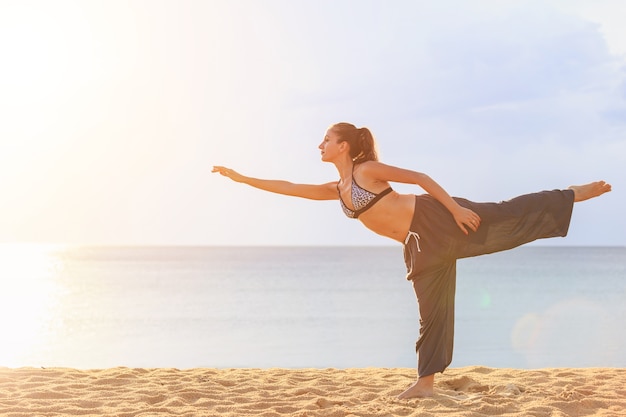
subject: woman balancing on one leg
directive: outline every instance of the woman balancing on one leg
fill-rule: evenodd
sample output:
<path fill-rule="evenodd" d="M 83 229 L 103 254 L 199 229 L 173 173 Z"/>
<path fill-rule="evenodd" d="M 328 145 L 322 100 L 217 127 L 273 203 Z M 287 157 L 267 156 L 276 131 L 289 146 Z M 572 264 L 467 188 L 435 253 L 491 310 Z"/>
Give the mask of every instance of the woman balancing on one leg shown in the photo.
<path fill-rule="evenodd" d="M 242 175 L 226 167 L 216 166 L 212 170 L 232 179 L 266 191 L 316 200 L 339 200 L 343 211 L 349 218 L 357 218 L 369 229 L 403 244 L 408 280 L 412 281 L 419 307 L 420 319 L 420 335 L 416 345 L 418 360 L 418 377 L 416 382 L 399 396 L 400 399 L 433 395 L 434 375 L 445 370 L 452 360 L 456 271 L 456 260 L 509 249 L 539 239 L 566 235 L 574 203 L 596 197 L 612 189 L 604 180 L 562 190 L 545 191 L 521 196 L 499 203 L 477 203 L 459 198 L 453 198 L 438 184 L 425 174 L 384 164 L 378 161 L 373 136 L 367 128 L 359 128 L 347 123 L 339 123 L 330 127 L 319 147 L 322 161 L 333 163 L 338 171 L 340 180 L 321 184 L 295 184 L 287 181 L 259 179 Z M 389 182 L 416 184 L 428 193 L 424 195 L 400 194 L 391 189 Z"/>

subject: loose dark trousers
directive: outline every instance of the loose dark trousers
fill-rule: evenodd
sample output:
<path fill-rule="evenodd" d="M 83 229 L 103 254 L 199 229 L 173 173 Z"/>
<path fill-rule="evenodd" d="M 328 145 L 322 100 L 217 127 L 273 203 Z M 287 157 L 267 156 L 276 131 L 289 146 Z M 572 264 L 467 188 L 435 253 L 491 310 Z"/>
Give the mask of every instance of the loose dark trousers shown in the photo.
<path fill-rule="evenodd" d="M 478 203 L 459 198 L 454 198 L 461 206 L 471 209 L 481 217 L 481 223 L 477 232 L 470 231 L 468 236 L 460 230 L 449 211 L 440 203 L 429 195 L 416 196 L 415 214 L 404 247 L 404 256 L 407 269 L 407 279 L 412 281 L 419 307 L 420 321 L 420 335 L 416 345 L 418 357 L 418 376 L 425 376 L 444 371 L 452 360 L 454 328 L 454 312 L 456 277 L 456 260 L 506 250 L 542 238 L 566 236 L 573 208 L 574 194 L 572 190 L 555 190 L 524 195 L 499 203 Z"/>

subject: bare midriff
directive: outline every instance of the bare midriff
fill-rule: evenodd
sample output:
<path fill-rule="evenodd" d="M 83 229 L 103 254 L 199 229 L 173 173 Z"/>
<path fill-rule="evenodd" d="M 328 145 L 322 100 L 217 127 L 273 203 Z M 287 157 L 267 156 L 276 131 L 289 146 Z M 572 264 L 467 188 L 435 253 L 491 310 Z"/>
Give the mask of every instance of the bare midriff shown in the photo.
<path fill-rule="evenodd" d="M 369 229 L 378 234 L 403 243 L 408 233 L 413 217 L 415 206 L 415 196 L 411 194 L 401 194 L 394 191 L 380 200 L 375 205 L 357 218 Z"/>

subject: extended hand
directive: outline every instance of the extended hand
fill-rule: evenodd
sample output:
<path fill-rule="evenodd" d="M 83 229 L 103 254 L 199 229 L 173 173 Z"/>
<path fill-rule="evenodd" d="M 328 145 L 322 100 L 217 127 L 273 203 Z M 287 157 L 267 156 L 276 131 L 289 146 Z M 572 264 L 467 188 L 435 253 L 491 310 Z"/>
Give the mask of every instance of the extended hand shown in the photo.
<path fill-rule="evenodd" d="M 242 182 L 244 178 L 244 176 L 233 170 L 232 169 L 221 166 L 213 166 L 212 173 L 218 173 L 229 178 L 234 181 L 238 182 Z"/>

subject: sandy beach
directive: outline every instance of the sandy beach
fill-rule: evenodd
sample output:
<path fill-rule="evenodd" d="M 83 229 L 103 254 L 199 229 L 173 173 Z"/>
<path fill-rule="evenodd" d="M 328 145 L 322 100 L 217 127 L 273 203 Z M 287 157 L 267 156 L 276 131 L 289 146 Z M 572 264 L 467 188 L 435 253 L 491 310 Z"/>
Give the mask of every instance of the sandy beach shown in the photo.
<path fill-rule="evenodd" d="M 216 369 L 202 368 L 181 370 L 160 368 L 154 369 L 115 368 L 98 370 L 79 370 L 67 368 L 0 368 L 0 415 L 17 417 L 48 416 L 147 416 L 164 415 L 187 416 L 313 416 L 336 417 L 361 416 L 439 416 L 626 416 L 626 369 L 604 368 L 572 368 L 529 370 L 466 367 L 448 370 L 437 378 L 435 396 L 427 399 L 399 400 L 395 398 L 414 378 L 415 370 L 394 368 L 334 369 Z"/>

